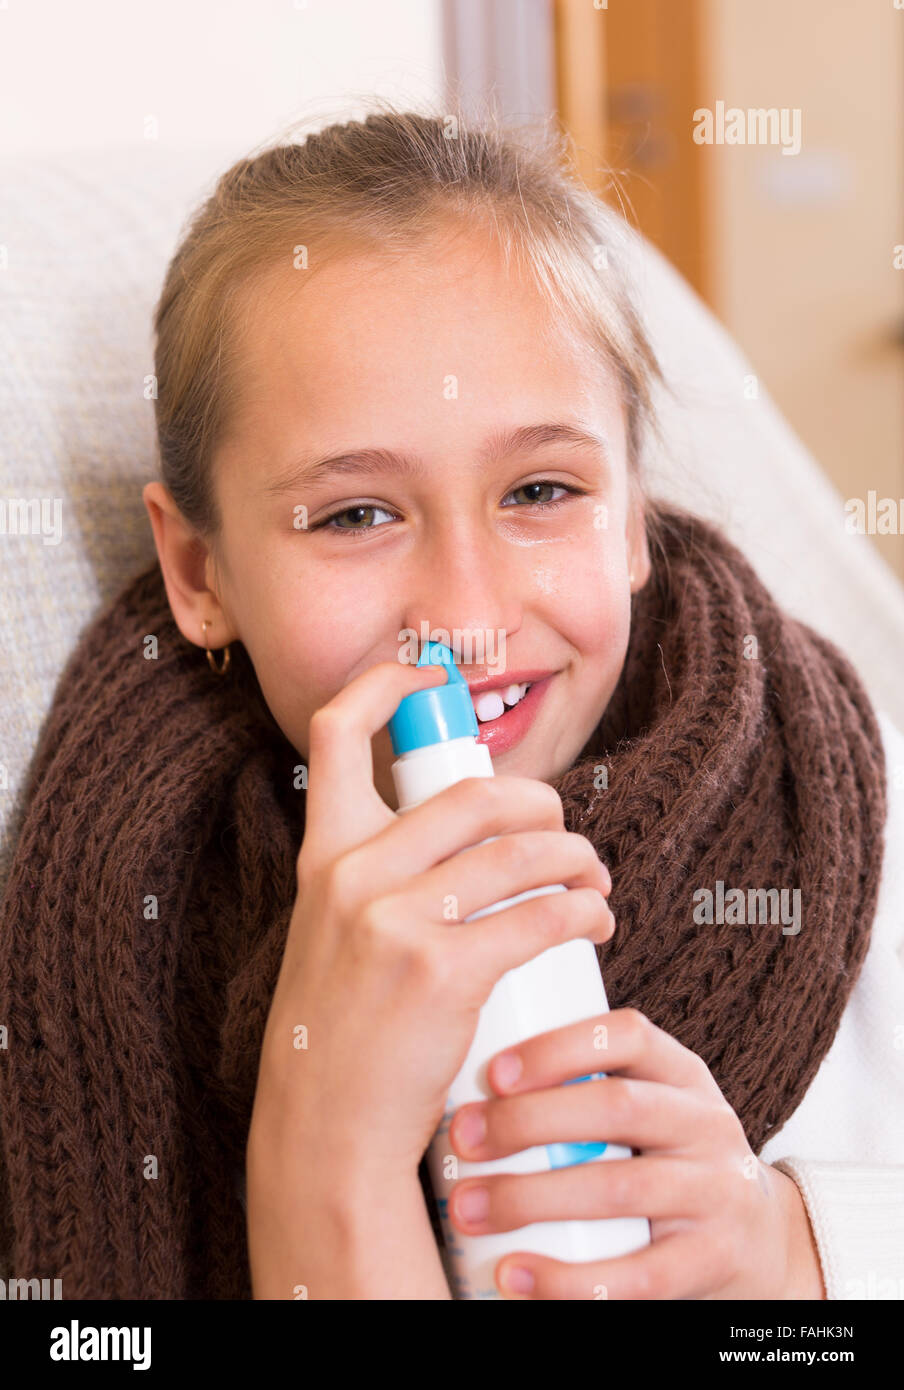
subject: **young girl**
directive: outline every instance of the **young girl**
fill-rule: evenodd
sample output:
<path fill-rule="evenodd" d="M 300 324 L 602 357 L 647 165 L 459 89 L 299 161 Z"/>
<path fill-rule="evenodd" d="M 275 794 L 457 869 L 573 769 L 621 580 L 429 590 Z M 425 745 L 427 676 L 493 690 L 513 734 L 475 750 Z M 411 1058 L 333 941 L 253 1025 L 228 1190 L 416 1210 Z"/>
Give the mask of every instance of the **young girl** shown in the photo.
<path fill-rule="evenodd" d="M 624 283 L 624 227 L 566 170 L 561 140 L 387 108 L 235 164 L 194 218 L 168 270 L 156 315 L 156 414 L 163 477 L 143 489 L 159 559 L 88 627 L 66 667 L 31 768 L 27 813 L 0 914 L 0 1016 L 10 1027 L 0 1075 L 8 1265 L 16 1275 L 61 1277 L 64 1298 L 449 1298 L 422 1161 L 488 995 L 499 976 L 561 940 L 594 940 L 610 1003 L 603 1059 L 596 1018 L 533 1038 L 491 1064 L 492 1099 L 458 1110 L 449 1138 L 461 1159 L 495 1159 L 545 1142 L 605 1139 L 634 1147 L 631 1159 L 459 1181 L 449 1215 L 461 1233 L 513 1230 L 537 1220 L 638 1215 L 651 1219 L 650 1246 L 608 1261 L 578 1266 L 515 1250 L 495 1270 L 505 1296 L 562 1299 L 809 1298 L 904 1295 L 904 1113 L 901 867 L 904 807 L 890 770 L 904 763 L 904 738 L 872 707 L 853 668 L 833 645 L 780 610 L 738 550 L 712 525 L 646 496 L 641 461 L 659 370 Z M 445 681 L 443 669 L 409 664 L 410 637 L 452 641 L 498 775 L 463 781 L 397 818 L 386 724 L 404 695 Z M 556 881 L 568 887 L 471 924 L 468 915 L 505 897 Z"/>

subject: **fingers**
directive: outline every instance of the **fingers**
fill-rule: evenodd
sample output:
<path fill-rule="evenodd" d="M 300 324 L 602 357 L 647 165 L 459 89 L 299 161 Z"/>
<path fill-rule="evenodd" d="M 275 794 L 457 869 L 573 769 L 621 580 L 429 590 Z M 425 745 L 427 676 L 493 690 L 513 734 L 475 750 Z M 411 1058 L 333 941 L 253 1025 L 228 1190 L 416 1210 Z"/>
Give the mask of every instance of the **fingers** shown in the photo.
<path fill-rule="evenodd" d="M 488 778 L 468 777 L 446 788 L 400 816 L 394 817 L 361 853 L 361 872 L 366 878 L 377 864 L 387 892 L 487 838 L 528 829 L 564 830 L 562 801 L 553 787 L 534 779 L 501 775 Z M 551 882 L 548 873 L 542 882 Z M 444 893 L 456 890 L 446 886 Z M 441 920 L 434 910 L 430 915 Z M 486 898 L 485 906 L 494 899 Z"/>
<path fill-rule="evenodd" d="M 607 896 L 611 888 L 611 877 L 585 836 L 564 831 L 538 830 L 494 837 L 487 843 L 465 849 L 418 875 L 419 890 L 415 897 L 413 884 L 408 899 L 422 920 L 438 922 L 461 922 L 475 912 L 532 889 L 560 883 L 567 888 L 587 887 Z M 401 853 L 393 860 L 380 845 L 374 847 L 374 862 L 381 864 L 381 882 L 386 893 L 411 882 L 416 874 L 406 866 L 421 860 Z M 369 852 L 363 849 L 358 873 L 365 879 L 370 871 L 366 860 Z M 436 847 L 424 853 L 436 855 Z"/>
<path fill-rule="evenodd" d="M 475 1235 L 516 1229 L 539 1220 L 589 1220 L 624 1217 L 669 1218 L 702 1218 L 713 1212 L 712 1171 L 700 1163 L 675 1158 L 643 1155 L 630 1158 L 585 1162 L 549 1171 L 479 1175 L 456 1182 L 449 1197 L 450 1220 L 464 1234 Z M 486 1192 L 482 1211 L 476 1200 L 466 1200 L 469 1194 L 482 1187 Z"/>
<path fill-rule="evenodd" d="M 695 1093 L 655 1082 L 611 1076 L 587 1081 L 461 1106 L 453 1119 L 448 1136 L 455 1150 L 467 1162 L 487 1162 L 541 1143 L 602 1142 L 622 1144 L 648 1151 L 674 1152 L 685 1147 L 690 1153 L 704 1137 L 713 1142 L 722 1117 Z M 477 1143 L 465 1143 L 473 1115 L 483 1116 L 484 1137 Z M 737 1125 L 736 1115 L 725 1106 L 724 1133 L 727 1137 L 730 1119 Z"/>
<path fill-rule="evenodd" d="M 502 975 L 534 958 L 550 948 L 580 938 L 603 942 L 611 935 L 612 917 L 604 895 L 596 888 L 580 887 L 538 896 L 471 923 L 461 923 L 449 937 L 449 949 L 466 953 L 469 965 L 467 984 L 485 999 Z"/>
<path fill-rule="evenodd" d="M 499 1094 L 510 1094 L 552 1086 L 573 1078 L 600 1071 L 682 1087 L 706 1086 L 712 1079 L 707 1067 L 700 1057 L 635 1009 L 615 1010 L 534 1036 L 505 1051 L 506 1057 L 516 1053 L 521 1063 L 521 1074 L 506 1084 L 494 1058 L 488 1063 L 488 1079 Z"/>
<path fill-rule="evenodd" d="M 601 1262 L 567 1263 L 528 1253 L 516 1252 L 499 1261 L 495 1273 L 497 1286 L 506 1297 L 524 1297 L 532 1299 L 599 1300 L 644 1300 L 693 1299 L 709 1294 L 719 1275 L 712 1270 L 713 1261 L 704 1234 L 675 1231 L 634 1252 Z M 528 1269 L 533 1276 L 533 1287 L 526 1293 L 510 1290 L 506 1281 L 516 1268 Z M 717 1268 L 724 1268 L 724 1260 Z"/>
<path fill-rule="evenodd" d="M 309 782 L 306 801 L 306 847 L 309 854 L 325 853 L 334 857 L 372 837 L 387 821 L 387 816 L 394 816 L 374 788 L 371 739 L 393 716 L 401 699 L 415 691 L 446 683 L 445 667 L 433 665 L 421 667 L 389 661 L 378 663 L 354 679 L 311 717 L 309 725 Z"/>
<path fill-rule="evenodd" d="M 462 921 L 474 912 L 488 907 L 504 899 L 532 889 L 560 883 L 567 888 L 591 887 L 606 897 L 611 889 L 611 877 L 590 842 L 582 835 L 566 831 L 538 830 L 494 837 L 491 842 L 467 849 L 437 865 L 422 876 L 424 891 L 421 901 L 423 916 L 437 920 Z"/>

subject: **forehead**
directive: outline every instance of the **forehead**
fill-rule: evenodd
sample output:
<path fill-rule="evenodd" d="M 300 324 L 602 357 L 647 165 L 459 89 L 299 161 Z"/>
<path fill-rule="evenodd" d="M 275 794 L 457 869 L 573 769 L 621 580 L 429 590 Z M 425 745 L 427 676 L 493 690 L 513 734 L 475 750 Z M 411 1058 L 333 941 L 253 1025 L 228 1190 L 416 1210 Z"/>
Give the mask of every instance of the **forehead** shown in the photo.
<path fill-rule="evenodd" d="M 614 376 L 589 343 L 577 338 L 528 277 L 506 261 L 493 238 L 459 237 L 428 242 L 409 251 L 357 250 L 320 261 L 312 254 L 307 269 L 294 269 L 291 257 L 261 273 L 237 301 L 238 351 L 232 434 L 276 464 L 293 450 L 367 444 L 407 447 L 428 457 L 438 444 L 469 448 L 471 435 L 482 438 L 495 426 L 574 416 L 594 422 L 618 442 L 622 409 Z"/>
<path fill-rule="evenodd" d="M 316 376 L 320 384 L 337 370 L 363 382 L 365 376 L 380 375 L 384 359 L 391 370 L 407 363 L 424 373 L 437 369 L 462 377 L 489 364 L 495 375 L 564 369 L 570 376 L 596 363 L 598 357 L 588 340 L 576 340 L 564 318 L 514 260 L 507 265 L 495 237 L 471 233 L 454 236 L 432 237 L 413 247 L 390 252 L 378 246 L 319 257 L 313 248 L 306 268 L 296 268 L 291 257 L 258 273 L 239 296 L 239 335 L 245 369 L 283 376 Z"/>

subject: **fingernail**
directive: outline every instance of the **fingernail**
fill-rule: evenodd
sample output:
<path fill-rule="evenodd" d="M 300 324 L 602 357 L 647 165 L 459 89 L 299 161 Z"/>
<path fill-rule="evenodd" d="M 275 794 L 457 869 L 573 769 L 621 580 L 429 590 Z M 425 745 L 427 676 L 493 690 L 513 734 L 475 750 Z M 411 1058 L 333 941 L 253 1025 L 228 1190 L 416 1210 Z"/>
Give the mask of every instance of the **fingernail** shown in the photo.
<path fill-rule="evenodd" d="M 477 1222 L 485 1220 L 488 1214 L 489 1206 L 489 1190 L 485 1187 L 473 1187 L 461 1192 L 456 1201 L 456 1205 L 459 1215 L 469 1222 Z"/>
<path fill-rule="evenodd" d="M 513 1292 L 520 1293 L 530 1293 L 534 1287 L 534 1277 L 531 1271 L 524 1267 L 516 1266 L 508 1270 L 504 1278 L 504 1286 Z"/>
<path fill-rule="evenodd" d="M 523 1065 L 521 1056 L 513 1052 L 502 1053 L 497 1059 L 494 1071 L 498 1084 L 504 1087 L 508 1087 L 516 1082 L 522 1073 Z"/>
<path fill-rule="evenodd" d="M 455 1125 L 457 1138 L 464 1147 L 471 1149 L 481 1145 L 486 1135 L 486 1121 L 482 1110 L 470 1110 L 459 1115 Z"/>

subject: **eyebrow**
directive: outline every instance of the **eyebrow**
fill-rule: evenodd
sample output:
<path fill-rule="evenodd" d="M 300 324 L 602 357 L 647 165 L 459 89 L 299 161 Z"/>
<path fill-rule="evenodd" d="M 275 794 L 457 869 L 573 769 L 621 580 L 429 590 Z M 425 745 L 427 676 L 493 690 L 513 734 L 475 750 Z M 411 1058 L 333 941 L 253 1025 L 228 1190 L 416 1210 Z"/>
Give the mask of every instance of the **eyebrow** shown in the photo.
<path fill-rule="evenodd" d="M 425 477 L 426 470 L 422 460 L 415 456 L 381 448 L 363 448 L 303 461 L 289 472 L 264 488 L 265 495 L 278 495 L 322 482 L 335 476 L 362 476 L 391 473 L 403 478 L 416 479 Z M 605 436 L 593 430 L 563 422 L 551 422 L 494 431 L 485 443 L 477 459 L 481 466 L 490 466 L 510 454 L 535 451 L 550 445 L 575 450 L 588 448 L 603 456 L 606 462 L 610 461 L 609 443 Z"/>

